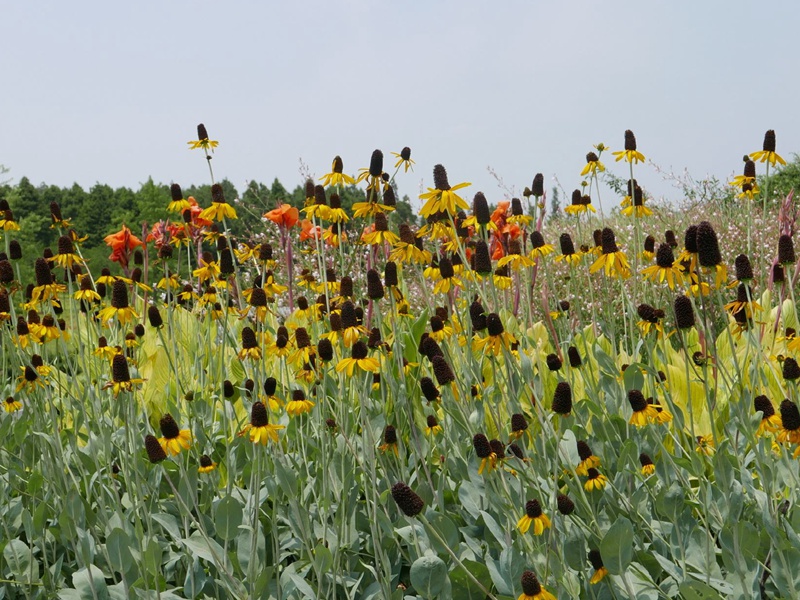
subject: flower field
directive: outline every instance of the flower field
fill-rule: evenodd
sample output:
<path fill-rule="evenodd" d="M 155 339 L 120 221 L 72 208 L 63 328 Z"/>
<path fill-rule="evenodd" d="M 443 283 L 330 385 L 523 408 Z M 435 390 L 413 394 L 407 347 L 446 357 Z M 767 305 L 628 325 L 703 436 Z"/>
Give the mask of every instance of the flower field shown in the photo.
<path fill-rule="evenodd" d="M 55 202 L 50 207 L 56 250 L 24 246 L 13 200 L 0 198 L 0 319 L 3 372 L 0 419 L 0 598 L 260 598 L 545 600 L 555 598 L 800 598 L 800 429 L 795 234 L 797 211 L 792 192 L 776 194 L 771 176 L 784 165 L 771 130 L 730 185 L 732 199 L 683 209 L 654 202 L 636 178 L 646 159 L 629 130 L 617 152 L 598 143 L 575 174 L 579 186 L 561 215 L 548 214 L 544 176 L 537 174 L 519 197 L 489 199 L 436 164 L 417 219 L 396 223 L 397 183 L 419 169 L 407 147 L 388 157 L 376 149 L 367 167 L 350 176 L 338 155 L 324 178 L 306 181 L 304 204 L 274 203 L 258 213 L 256 230 L 233 234 L 244 207 L 216 182 L 211 160 L 225 151 L 201 125 L 190 147 L 208 166 L 212 200 L 203 206 L 174 183 L 158 223 L 130 223 L 105 237 L 109 266 L 98 265 L 81 251 L 87 239 Z M 362 200 L 343 207 L 344 189 L 363 189 Z"/>

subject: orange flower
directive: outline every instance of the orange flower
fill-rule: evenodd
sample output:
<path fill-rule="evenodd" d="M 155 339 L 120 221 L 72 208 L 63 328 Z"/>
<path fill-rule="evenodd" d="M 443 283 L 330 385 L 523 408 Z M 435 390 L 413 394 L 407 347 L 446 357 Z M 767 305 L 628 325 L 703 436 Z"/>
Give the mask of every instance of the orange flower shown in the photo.
<path fill-rule="evenodd" d="M 199 217 L 203 210 L 199 205 L 194 197 L 190 196 L 187 200 L 189 202 L 190 206 L 189 210 L 191 211 L 192 223 L 196 228 L 208 227 L 212 226 L 214 221 Z"/>
<path fill-rule="evenodd" d="M 491 216 L 491 221 L 500 228 L 505 225 L 506 219 L 506 214 L 508 209 L 510 205 L 510 201 L 503 201 L 499 202 L 497 208 L 493 212 Z"/>
<path fill-rule="evenodd" d="M 301 232 L 299 238 L 300 241 L 304 241 L 308 239 L 319 239 L 321 235 L 321 230 L 320 226 L 314 227 L 313 223 L 309 219 L 305 219 L 300 222 L 301 226 Z"/>
<path fill-rule="evenodd" d="M 299 221 L 299 213 L 298 209 L 288 204 L 282 204 L 277 208 L 262 215 L 266 218 L 270 220 L 279 226 L 290 228 L 294 226 Z"/>
<path fill-rule="evenodd" d="M 494 244 L 494 248 L 491 256 L 492 260 L 498 260 L 506 255 L 502 243 L 498 242 Z"/>
<path fill-rule="evenodd" d="M 123 224 L 122 228 L 119 232 L 109 235 L 104 238 L 104 242 L 112 249 L 112 253 L 109 257 L 110 261 L 119 262 L 122 267 L 126 268 L 128 264 L 129 252 L 139 246 L 143 245 L 141 240 L 132 234 L 131 230 Z"/>

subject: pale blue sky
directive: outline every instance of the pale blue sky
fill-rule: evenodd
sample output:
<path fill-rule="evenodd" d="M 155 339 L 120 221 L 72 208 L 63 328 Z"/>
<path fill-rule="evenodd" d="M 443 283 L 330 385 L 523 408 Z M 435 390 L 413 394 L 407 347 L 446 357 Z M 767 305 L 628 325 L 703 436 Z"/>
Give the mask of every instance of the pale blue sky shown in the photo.
<path fill-rule="evenodd" d="M 800 5 L 792 0 L 769 3 L 738 1 L 537 2 L 532 0 L 371 2 L 364 0 L 311 2 L 219 1 L 63 2 L 4 2 L 0 38 L 3 90 L 0 94 L 0 159 L 15 180 L 25 174 L 35 183 L 137 185 L 151 175 L 159 182 L 202 183 L 209 177 L 201 154 L 186 149 L 201 121 L 220 145 L 213 164 L 218 178 L 227 177 L 241 190 L 249 179 L 271 182 L 276 175 L 289 188 L 300 182 L 299 158 L 318 176 L 328 172 L 333 155 L 340 154 L 349 173 L 368 165 L 372 150 L 395 151 L 410 145 L 417 171 L 399 177 L 400 192 L 415 197 L 421 184 L 430 184 L 432 165 L 443 162 L 453 182 L 472 181 L 467 197 L 482 189 L 493 204 L 505 196 L 487 171 L 489 165 L 519 193 L 540 170 L 550 186 L 555 174 L 569 192 L 578 185 L 586 152 L 598 141 L 621 150 L 625 128 L 635 131 L 641 152 L 664 168 L 725 178 L 741 169 L 741 154 L 760 149 L 765 129 L 776 129 L 779 153 L 800 151 L 799 90 L 794 42 Z M 681 194 L 664 183 L 654 168 L 640 168 L 636 176 L 647 189 L 677 199 Z M 608 157 L 606 164 L 622 177 L 627 171 Z"/>

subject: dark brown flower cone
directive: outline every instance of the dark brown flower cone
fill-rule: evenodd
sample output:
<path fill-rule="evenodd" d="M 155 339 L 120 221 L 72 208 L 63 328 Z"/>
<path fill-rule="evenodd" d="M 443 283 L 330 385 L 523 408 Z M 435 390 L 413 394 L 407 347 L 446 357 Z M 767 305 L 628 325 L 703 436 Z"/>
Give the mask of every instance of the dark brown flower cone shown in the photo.
<path fill-rule="evenodd" d="M 394 500 L 402 512 L 408 517 L 413 517 L 419 514 L 424 507 L 424 502 L 409 486 L 401 482 L 397 482 L 391 489 L 391 493 Z"/>
<path fill-rule="evenodd" d="M 154 464 L 165 460 L 167 456 L 158 439 L 152 435 L 147 435 L 145 438 L 145 448 L 149 461 Z"/>

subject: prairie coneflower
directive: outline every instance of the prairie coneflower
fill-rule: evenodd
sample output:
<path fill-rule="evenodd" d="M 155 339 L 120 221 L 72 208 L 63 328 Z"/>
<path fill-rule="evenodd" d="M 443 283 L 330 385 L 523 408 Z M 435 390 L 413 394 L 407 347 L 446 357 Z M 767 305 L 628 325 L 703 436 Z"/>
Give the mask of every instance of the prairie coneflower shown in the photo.
<path fill-rule="evenodd" d="M 170 187 L 171 200 L 167 207 L 167 211 L 181 214 L 186 210 L 191 209 L 191 204 L 183 197 L 183 193 L 180 185 L 174 182 Z"/>
<path fill-rule="evenodd" d="M 663 327 L 661 322 L 665 316 L 664 310 L 653 308 L 650 304 L 642 303 L 637 308 L 637 314 L 641 320 L 637 324 L 644 336 L 648 334 L 654 330 L 659 336 L 663 336 Z"/>
<path fill-rule="evenodd" d="M 608 570 L 604 566 L 602 558 L 598 549 L 589 550 L 588 559 L 595 571 L 590 579 L 590 584 L 597 584 L 608 574 Z"/>
<path fill-rule="evenodd" d="M 419 213 L 424 217 L 427 218 L 436 213 L 443 212 L 451 215 L 455 215 L 459 209 L 468 210 L 469 206 L 461 197 L 456 194 L 457 190 L 468 187 L 470 183 L 461 183 L 451 187 L 448 181 L 446 170 L 441 164 L 437 164 L 433 169 L 434 188 L 428 188 L 429 191 L 419 196 L 425 202 Z"/>
<path fill-rule="evenodd" d="M 36 369 L 29 365 L 20 366 L 22 373 L 17 379 L 18 381 L 15 392 L 19 392 L 24 389 L 32 393 L 37 387 L 44 387 L 45 382 L 39 375 Z"/>
<path fill-rule="evenodd" d="M 481 351 L 485 354 L 491 354 L 495 356 L 499 356 L 504 348 L 510 349 L 511 344 L 517 341 L 514 336 L 505 330 L 501 320 L 497 313 L 489 313 L 486 317 L 486 327 L 488 335 L 482 338 L 478 338 L 473 341 L 473 350 L 477 351 Z"/>
<path fill-rule="evenodd" d="M 586 476 L 589 468 L 596 468 L 601 465 L 601 461 L 599 457 L 594 455 L 589 445 L 586 441 L 580 440 L 576 444 L 579 457 L 581 461 L 577 466 L 575 470 L 576 474 Z"/>
<path fill-rule="evenodd" d="M 760 395 L 754 398 L 754 411 L 762 413 L 761 420 L 756 435 L 759 436 L 769 433 L 773 433 L 777 432 L 781 429 L 782 425 L 781 417 L 775 413 L 774 407 L 766 395 Z"/>
<path fill-rule="evenodd" d="M 431 260 L 431 256 L 429 252 L 421 248 L 421 240 L 415 236 L 408 224 L 401 224 L 399 227 L 399 239 L 393 243 L 393 249 L 389 257 L 390 260 L 400 264 L 408 263 L 425 264 Z"/>
<path fill-rule="evenodd" d="M 286 408 L 287 413 L 292 416 L 298 416 L 310 412 L 315 404 L 311 401 L 307 399 L 303 390 L 298 389 L 293 391 L 291 400 L 287 403 Z"/>
<path fill-rule="evenodd" d="M 683 270 L 682 266 L 675 261 L 674 254 L 671 246 L 667 243 L 663 243 L 658 246 L 656 253 L 656 263 L 648 267 L 644 268 L 641 272 L 645 279 L 654 282 L 663 283 L 666 281 L 670 289 L 674 289 L 676 280 L 678 281 Z"/>
<path fill-rule="evenodd" d="M 584 484 L 584 488 L 586 491 L 601 490 L 604 488 L 607 482 L 607 477 L 599 472 L 596 468 L 589 468 L 587 471 L 587 480 Z"/>
<path fill-rule="evenodd" d="M 522 593 L 516 600 L 556 600 L 555 596 L 554 596 L 543 588 L 539 582 L 535 574 L 531 571 L 525 570 L 522 575 L 521 580 Z"/>
<path fill-rule="evenodd" d="M 715 288 L 718 289 L 723 285 L 727 278 L 727 269 L 723 263 L 716 233 L 711 224 L 707 221 L 703 221 L 697 226 L 696 235 L 697 259 L 702 268 L 715 271 Z"/>
<path fill-rule="evenodd" d="M 531 232 L 530 241 L 532 248 L 529 254 L 529 258 L 532 260 L 536 260 L 538 258 L 542 258 L 550 254 L 554 251 L 554 247 L 550 244 L 546 243 L 541 232 L 535 230 Z"/>
<path fill-rule="evenodd" d="M 103 389 L 111 388 L 116 397 L 122 390 L 130 392 L 134 389 L 134 386 L 144 383 L 143 379 L 137 378 L 131 379 L 126 357 L 120 353 L 116 353 L 112 359 L 112 380 L 106 384 Z"/>
<path fill-rule="evenodd" d="M 613 152 L 612 154 L 617 162 L 624 159 L 627 163 L 633 163 L 644 162 L 645 158 L 643 154 L 637 150 L 636 138 L 631 130 L 626 130 L 624 136 L 624 150 Z"/>
<path fill-rule="evenodd" d="M 759 193 L 759 189 L 756 182 L 756 169 L 754 161 L 745 155 L 743 174 L 735 177 L 729 184 L 735 187 L 740 187 L 742 191 L 739 195 L 740 198 L 746 198 L 753 200 L 755 195 Z"/>
<path fill-rule="evenodd" d="M 334 186 L 355 185 L 355 178 L 343 173 L 343 162 L 340 156 L 336 155 L 332 161 L 331 172 L 323 176 L 320 180 L 323 186 Z"/>
<path fill-rule="evenodd" d="M 154 464 L 167 459 L 167 455 L 159 441 L 154 435 L 147 435 L 145 438 L 145 448 L 149 461 Z"/>
<path fill-rule="evenodd" d="M 714 443 L 714 439 L 712 434 L 708 434 L 704 435 L 700 435 L 696 436 L 696 440 L 697 444 L 695 449 L 698 453 L 706 456 L 710 456 L 714 454 L 715 450 Z"/>
<path fill-rule="evenodd" d="M 400 153 L 392 152 L 390 153 L 398 159 L 394 165 L 397 170 L 402 166 L 406 174 L 410 168 L 413 172 L 413 166 L 415 163 L 415 161 L 411 159 L 411 149 L 408 147 L 404 147 Z"/>
<path fill-rule="evenodd" d="M 426 427 L 424 428 L 424 432 L 426 436 L 431 436 L 435 435 L 440 434 L 443 430 L 437 419 L 434 415 L 428 415 L 426 419 Z"/>
<path fill-rule="evenodd" d="M 3 403 L 3 410 L 8 413 L 12 413 L 18 411 L 22 409 L 22 404 L 12 396 L 8 396 Z"/>
<path fill-rule="evenodd" d="M 514 413 L 511 418 L 511 428 L 510 441 L 516 440 L 523 436 L 529 425 L 524 415 L 520 413 Z"/>
<path fill-rule="evenodd" d="M 401 240 L 398 236 L 389 230 L 387 216 L 383 213 L 376 213 L 374 217 L 374 230 L 368 233 L 364 233 L 361 238 L 363 242 L 369 245 L 379 245 L 385 243 L 394 244 Z"/>
<path fill-rule="evenodd" d="M 634 216 L 638 218 L 646 216 L 650 216 L 653 214 L 652 210 L 645 205 L 645 200 L 642 188 L 637 185 L 633 185 L 632 195 L 630 195 L 625 197 L 622 202 L 622 207 L 621 214 L 628 216 Z"/>
<path fill-rule="evenodd" d="M 468 218 L 459 223 L 461 227 L 473 227 L 475 231 L 487 230 L 496 231 L 497 227 L 496 223 L 491 219 L 491 213 L 485 195 L 481 192 L 477 192 L 473 200 L 473 214 Z"/>
<path fill-rule="evenodd" d="M 83 264 L 83 259 L 75 253 L 75 249 L 72 240 L 69 236 L 61 236 L 58 240 L 58 250 L 57 254 L 47 260 L 49 262 L 53 262 L 59 266 L 66 269 L 71 269 L 74 264 Z"/>
<path fill-rule="evenodd" d="M 582 253 L 576 251 L 572 238 L 568 233 L 562 233 L 559 238 L 559 242 L 561 254 L 555 258 L 556 262 L 565 261 L 569 266 L 574 266 L 580 263 L 582 257 Z"/>
<path fill-rule="evenodd" d="M 363 341 L 358 340 L 353 345 L 351 351 L 351 357 L 340 360 L 335 368 L 337 372 L 345 372 L 348 377 L 352 377 L 356 367 L 364 371 L 374 373 L 380 371 L 380 364 L 377 358 L 372 357 L 368 357 L 368 349 L 366 345 Z"/>
<path fill-rule="evenodd" d="M 424 502 L 409 486 L 401 482 L 397 482 L 391 489 L 392 496 L 398 507 L 408 517 L 413 517 L 420 513 L 424 507 Z"/>
<path fill-rule="evenodd" d="M 442 257 L 438 262 L 440 279 L 436 283 L 433 290 L 434 294 L 446 294 L 453 288 L 463 288 L 463 283 L 455 274 L 451 260 L 447 257 Z"/>
<path fill-rule="evenodd" d="M 600 255 L 590 267 L 590 273 L 594 273 L 602 269 L 607 276 L 626 278 L 630 276 L 630 268 L 625 254 L 618 248 L 613 230 L 609 228 L 604 228 L 601 233 Z"/>
<path fill-rule="evenodd" d="M 562 416 L 569 416 L 572 409 L 572 392 L 570 384 L 568 382 L 562 381 L 557 384 L 554 394 L 551 407 L 554 412 Z"/>
<path fill-rule="evenodd" d="M 785 161 L 781 156 L 776 153 L 776 138 L 774 130 L 769 130 L 765 133 L 762 150 L 751 153 L 749 156 L 753 161 L 761 162 L 762 163 L 767 162 L 774 167 L 776 164 L 786 165 Z"/>
<path fill-rule="evenodd" d="M 222 186 L 219 184 L 213 184 L 211 188 L 212 201 L 211 206 L 205 209 L 200 213 L 199 218 L 211 221 L 222 221 L 225 219 L 237 219 L 237 214 L 234 207 L 227 203 Z"/>
<path fill-rule="evenodd" d="M 730 315 L 735 317 L 738 314 L 743 312 L 747 319 L 751 319 L 755 311 L 761 310 L 761 306 L 754 300 L 752 290 L 747 284 L 740 283 L 737 289 L 737 296 L 736 300 L 725 304 L 724 308 Z"/>
<path fill-rule="evenodd" d="M 498 457 L 496 453 L 492 451 L 491 445 L 487 437 L 482 433 L 478 433 L 473 438 L 473 446 L 477 456 L 481 461 L 478 471 L 478 474 L 482 474 L 485 469 L 488 474 L 496 467 Z"/>
<path fill-rule="evenodd" d="M 658 414 L 655 405 L 648 403 L 640 390 L 630 390 L 628 393 L 628 400 L 630 405 L 633 410 L 633 413 L 628 423 L 640 427 L 645 426 L 648 422 L 656 419 Z"/>
<path fill-rule="evenodd" d="M 217 464 L 207 455 L 203 454 L 200 458 L 199 462 L 198 473 L 205 474 L 209 473 L 216 469 Z"/>
<path fill-rule="evenodd" d="M 265 405 L 261 401 L 256 401 L 253 405 L 251 411 L 251 421 L 239 434 L 240 437 L 249 432 L 251 442 L 258 444 L 266 445 L 269 441 L 278 442 L 278 431 L 285 428 L 283 425 L 273 425 L 269 423 L 268 412 Z"/>
<path fill-rule="evenodd" d="M 182 450 L 187 450 L 191 447 L 192 438 L 190 430 L 186 429 L 180 430 L 178 425 L 172 416 L 167 412 L 160 420 L 160 429 L 163 436 L 158 440 L 165 452 L 171 455 L 178 455 Z"/>
<path fill-rule="evenodd" d="M 383 442 L 378 448 L 383 452 L 392 451 L 397 457 L 399 453 L 397 433 L 395 427 L 391 425 L 386 425 L 384 429 L 382 438 Z"/>
<path fill-rule="evenodd" d="M 238 354 L 239 359 L 242 360 L 249 358 L 253 360 L 260 360 L 262 355 L 254 330 L 249 327 L 244 327 L 241 332 L 242 348 Z"/>
<path fill-rule="evenodd" d="M 558 494 L 556 499 L 557 501 L 557 508 L 559 512 L 563 515 L 567 516 L 573 513 L 575 509 L 575 505 L 573 501 L 567 496 L 563 494 Z"/>
<path fill-rule="evenodd" d="M 641 472 L 643 476 L 647 477 L 655 473 L 655 466 L 652 460 L 649 455 L 645 453 L 641 453 L 639 457 L 641 468 Z"/>
<path fill-rule="evenodd" d="M 594 152 L 589 152 L 586 156 L 586 164 L 580 174 L 583 177 L 589 175 L 594 175 L 598 172 L 605 172 L 605 167 L 602 162 L 600 162 L 598 155 Z"/>
<path fill-rule="evenodd" d="M 41 301 L 46 301 L 51 299 L 58 300 L 58 294 L 66 290 L 66 286 L 55 282 L 46 258 L 41 257 L 36 259 L 34 269 L 36 280 L 36 284 L 32 290 L 31 299 L 32 303 L 35 304 Z"/>
<path fill-rule="evenodd" d="M 551 523 L 547 515 L 543 513 L 541 506 L 538 500 L 534 499 L 525 503 L 525 514 L 518 520 L 517 527 L 521 533 L 526 534 L 532 523 L 534 527 L 534 535 L 541 535 L 545 529 L 550 528 Z"/>
<path fill-rule="evenodd" d="M 113 284 L 111 298 L 111 305 L 103 309 L 98 313 L 98 317 L 102 323 L 107 324 L 112 318 L 116 317 L 120 324 L 124 325 L 128 323 L 131 319 L 138 318 L 137 313 L 129 306 L 127 285 L 124 281 L 117 279 Z"/>
<path fill-rule="evenodd" d="M 189 149 L 203 149 L 206 151 L 210 150 L 213 151 L 218 146 L 219 142 L 215 140 L 210 140 L 206 128 L 203 123 L 197 126 L 198 140 L 188 141 Z"/>

